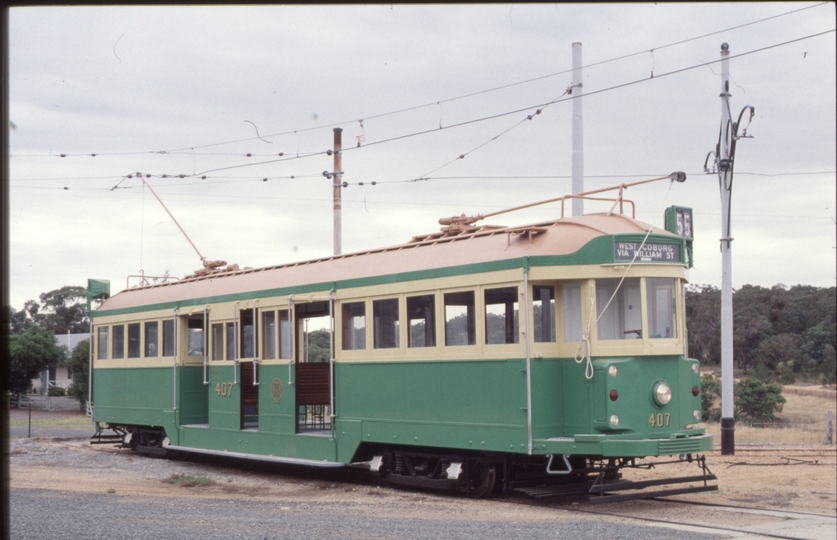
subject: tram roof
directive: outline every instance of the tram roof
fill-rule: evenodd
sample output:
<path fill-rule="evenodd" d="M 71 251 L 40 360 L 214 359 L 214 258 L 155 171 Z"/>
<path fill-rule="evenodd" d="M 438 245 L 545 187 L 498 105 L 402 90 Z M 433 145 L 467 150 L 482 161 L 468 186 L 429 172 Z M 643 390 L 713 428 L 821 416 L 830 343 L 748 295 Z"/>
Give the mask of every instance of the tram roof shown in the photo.
<path fill-rule="evenodd" d="M 674 236 L 669 232 L 620 214 L 602 214 L 569 217 L 525 226 L 496 226 L 468 227 L 458 232 L 446 231 L 418 236 L 405 244 L 268 267 L 213 271 L 193 274 L 181 280 L 126 289 L 105 300 L 97 311 L 101 312 L 175 303 L 193 300 L 232 296 L 261 291 L 266 291 L 416 272 L 517 259 L 525 257 L 568 255 L 577 251 L 597 237 L 619 234 L 646 233 L 650 228 L 653 234 Z"/>

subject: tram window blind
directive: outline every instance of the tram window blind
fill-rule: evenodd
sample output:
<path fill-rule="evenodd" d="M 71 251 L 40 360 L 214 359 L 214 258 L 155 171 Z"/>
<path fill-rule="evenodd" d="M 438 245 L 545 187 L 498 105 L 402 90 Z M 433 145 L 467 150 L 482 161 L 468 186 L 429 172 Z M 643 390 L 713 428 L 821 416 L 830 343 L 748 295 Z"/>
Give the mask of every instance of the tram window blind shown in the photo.
<path fill-rule="evenodd" d="M 374 348 L 378 349 L 385 348 L 395 348 L 399 347 L 399 330 L 398 307 L 398 298 L 393 299 L 379 300 L 373 301 L 374 335 Z"/>
<path fill-rule="evenodd" d="M 170 357 L 175 355 L 174 344 L 174 319 L 165 319 L 162 323 L 162 348 L 163 350 L 162 355 L 165 357 Z"/>
<path fill-rule="evenodd" d="M 280 338 L 279 348 L 280 358 L 285 359 L 290 358 L 291 354 L 291 329 L 288 310 L 279 310 L 279 340 Z"/>
<path fill-rule="evenodd" d="M 555 342 L 555 289 L 551 286 L 541 286 L 537 285 L 533 287 L 532 303 L 533 307 L 533 327 L 534 342 Z"/>
<path fill-rule="evenodd" d="M 224 336 L 223 323 L 212 324 L 212 360 L 224 360 Z"/>
<path fill-rule="evenodd" d="M 445 330 L 445 346 L 471 345 L 476 344 L 475 323 L 475 293 L 471 291 L 444 294 Z"/>
<path fill-rule="evenodd" d="M 128 325 L 128 358 L 140 358 L 141 346 L 140 340 L 141 334 L 141 327 L 140 323 L 133 323 Z"/>
<path fill-rule="evenodd" d="M 107 359 L 108 355 L 108 327 L 99 327 L 97 330 L 97 359 Z"/>
<path fill-rule="evenodd" d="M 262 314 L 262 357 L 265 359 L 276 359 L 276 311 L 264 311 Z"/>
<path fill-rule="evenodd" d="M 145 338 L 144 357 L 158 357 L 158 330 L 159 328 L 158 321 L 150 321 L 145 323 Z"/>
<path fill-rule="evenodd" d="M 125 357 L 124 343 L 124 325 L 113 325 L 113 341 L 112 358 L 116 359 L 120 359 Z"/>
<path fill-rule="evenodd" d="M 562 286 L 563 311 L 564 327 L 564 342 L 568 343 L 579 342 L 582 338 L 582 319 L 581 296 L 581 287 L 579 283 L 567 283 Z"/>
<path fill-rule="evenodd" d="M 408 337 L 408 347 L 435 347 L 436 343 L 435 306 L 435 295 L 422 295 L 424 296 L 407 297 Z"/>
<path fill-rule="evenodd" d="M 236 340 L 235 323 L 229 322 L 226 326 L 226 360 L 236 360 Z"/>
<path fill-rule="evenodd" d="M 341 322 L 342 336 L 342 346 L 343 350 L 361 350 L 366 348 L 366 331 L 365 308 L 365 302 L 343 303 L 341 311 L 342 318 Z"/>

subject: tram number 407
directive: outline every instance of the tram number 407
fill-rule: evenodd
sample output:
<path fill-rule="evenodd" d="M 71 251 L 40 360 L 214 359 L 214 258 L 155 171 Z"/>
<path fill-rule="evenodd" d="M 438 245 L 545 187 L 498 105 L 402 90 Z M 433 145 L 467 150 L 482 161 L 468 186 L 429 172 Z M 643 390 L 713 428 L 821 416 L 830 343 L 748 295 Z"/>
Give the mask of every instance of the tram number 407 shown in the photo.
<path fill-rule="evenodd" d="M 232 395 L 233 387 L 233 382 L 220 382 L 216 384 L 215 391 L 217 396 L 228 397 Z"/>
<path fill-rule="evenodd" d="M 656 414 L 651 414 L 649 420 L 649 424 L 653 427 L 667 427 L 670 425 L 670 421 L 671 413 L 658 413 Z"/>

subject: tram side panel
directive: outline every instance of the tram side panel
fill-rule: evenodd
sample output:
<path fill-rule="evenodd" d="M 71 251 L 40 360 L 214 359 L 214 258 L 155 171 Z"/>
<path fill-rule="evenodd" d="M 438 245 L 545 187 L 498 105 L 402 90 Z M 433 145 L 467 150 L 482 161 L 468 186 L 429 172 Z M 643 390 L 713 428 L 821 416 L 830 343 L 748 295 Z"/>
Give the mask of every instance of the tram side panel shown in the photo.
<path fill-rule="evenodd" d="M 525 361 L 518 359 L 502 360 L 471 360 L 463 361 L 339 363 L 337 368 L 338 432 L 342 422 L 359 422 L 360 442 L 378 445 L 400 445 L 496 452 L 525 452 L 527 436 L 526 420 Z"/>

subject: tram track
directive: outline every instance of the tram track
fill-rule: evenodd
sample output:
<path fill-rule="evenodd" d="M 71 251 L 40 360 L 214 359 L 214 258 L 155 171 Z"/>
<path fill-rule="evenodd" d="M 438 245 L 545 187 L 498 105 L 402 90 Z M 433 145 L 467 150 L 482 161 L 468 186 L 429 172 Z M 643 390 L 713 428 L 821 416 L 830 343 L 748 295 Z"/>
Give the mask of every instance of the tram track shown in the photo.
<path fill-rule="evenodd" d="M 733 533 L 738 538 L 777 538 L 787 540 L 810 540 L 821 537 L 815 536 L 789 535 L 755 530 L 719 523 L 715 524 L 703 522 L 686 521 L 667 518 L 657 518 L 622 512 L 609 511 L 598 507 L 587 509 L 573 502 L 571 507 L 562 506 L 542 500 L 528 500 L 523 496 L 505 500 L 511 504 L 548 508 L 562 512 L 592 514 L 658 524 L 676 528 L 683 527 L 695 532 L 708 531 Z M 653 498 L 646 501 L 712 508 L 724 511 L 749 513 L 775 517 L 780 516 L 784 519 L 814 519 L 823 521 L 826 526 L 833 530 L 837 524 L 837 515 L 824 514 L 820 513 L 788 510 L 778 510 L 754 507 L 659 498 Z M 564 499 L 560 504 L 565 505 L 568 501 Z"/>

